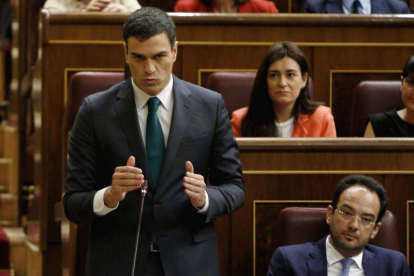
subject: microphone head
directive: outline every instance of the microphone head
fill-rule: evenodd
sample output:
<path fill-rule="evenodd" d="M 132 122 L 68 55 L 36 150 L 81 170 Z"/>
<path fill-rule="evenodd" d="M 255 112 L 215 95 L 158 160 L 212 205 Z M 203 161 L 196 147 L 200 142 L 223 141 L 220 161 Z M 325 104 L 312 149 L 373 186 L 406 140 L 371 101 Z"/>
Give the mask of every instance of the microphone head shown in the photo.
<path fill-rule="evenodd" d="M 146 180 L 144 180 L 144 182 L 141 186 L 141 197 L 145 197 L 146 193 L 147 195 L 148 181 Z"/>
<path fill-rule="evenodd" d="M 141 189 L 146 190 L 147 190 L 148 186 L 148 181 L 146 180 L 144 180 L 144 182 L 141 187 Z"/>

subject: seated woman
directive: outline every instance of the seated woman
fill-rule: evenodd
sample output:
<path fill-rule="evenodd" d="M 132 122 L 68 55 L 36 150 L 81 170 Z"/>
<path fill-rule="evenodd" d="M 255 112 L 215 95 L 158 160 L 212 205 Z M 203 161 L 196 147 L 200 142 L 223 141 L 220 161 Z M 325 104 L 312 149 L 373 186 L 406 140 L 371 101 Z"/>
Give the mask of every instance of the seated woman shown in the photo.
<path fill-rule="evenodd" d="M 274 3 L 270 1 L 264 0 L 178 0 L 174 8 L 174 12 L 207 12 L 230 13 L 279 13 Z"/>
<path fill-rule="evenodd" d="M 398 111 L 396 109 L 386 112 L 370 115 L 369 120 L 364 137 L 414 137 L 414 54 L 407 61 L 403 69 L 401 89 L 402 95 L 402 102 L 406 108 Z"/>
<path fill-rule="evenodd" d="M 97 12 L 120 13 L 126 13 L 134 11 L 141 7 L 137 0 L 47 0 L 44 6 L 44 8 L 54 12 L 80 12 L 78 11 Z"/>
<path fill-rule="evenodd" d="M 258 70 L 256 78 L 253 85 L 250 103 L 249 107 L 240 109 L 233 112 L 231 122 L 233 129 L 234 137 L 336 137 L 336 130 L 331 110 L 320 103 L 314 102 L 309 99 L 308 84 L 308 64 L 301 50 L 293 43 L 284 42 L 274 44 L 268 51 L 262 61 Z"/>

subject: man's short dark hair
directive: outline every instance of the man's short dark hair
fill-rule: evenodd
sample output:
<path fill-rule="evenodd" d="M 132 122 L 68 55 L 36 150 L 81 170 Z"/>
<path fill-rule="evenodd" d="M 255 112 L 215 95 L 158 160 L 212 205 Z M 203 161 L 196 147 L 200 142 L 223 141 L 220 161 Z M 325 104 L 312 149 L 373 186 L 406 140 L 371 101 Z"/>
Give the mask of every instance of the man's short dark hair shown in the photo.
<path fill-rule="evenodd" d="M 380 222 L 385 213 L 387 207 L 388 201 L 388 196 L 387 192 L 381 184 L 374 179 L 370 177 L 363 175 L 349 175 L 341 180 L 338 185 L 335 191 L 332 203 L 333 208 L 336 209 L 341 195 L 346 189 L 352 186 L 361 186 L 366 188 L 377 195 L 379 199 L 380 203 L 380 210 L 377 218 L 376 223 Z"/>
<path fill-rule="evenodd" d="M 136 38 L 140 41 L 144 41 L 154 36 L 165 32 L 167 35 L 171 45 L 172 50 L 175 44 L 176 38 L 176 30 L 175 25 L 172 19 L 163 11 L 157 8 L 151 7 L 145 7 L 135 11 L 128 16 L 123 26 L 123 38 L 127 48 L 128 44 L 128 38 L 132 36 Z"/>

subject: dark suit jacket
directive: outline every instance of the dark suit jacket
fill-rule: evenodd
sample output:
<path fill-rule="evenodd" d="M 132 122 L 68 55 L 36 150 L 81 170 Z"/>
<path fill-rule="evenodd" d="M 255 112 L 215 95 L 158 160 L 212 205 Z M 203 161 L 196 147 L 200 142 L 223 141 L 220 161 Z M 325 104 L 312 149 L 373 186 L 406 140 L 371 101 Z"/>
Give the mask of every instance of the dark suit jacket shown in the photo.
<path fill-rule="evenodd" d="M 404 1 L 398 0 L 371 0 L 371 14 L 410 14 L 410 10 L 408 6 Z M 307 13 L 343 13 L 342 0 L 307 0 L 303 7 L 302 12 Z"/>
<path fill-rule="evenodd" d="M 315 243 L 308 243 L 304 244 L 280 247 L 274 253 L 269 266 L 268 276 L 299 275 L 301 276 L 310 275 L 320 276 L 327 275 L 327 264 L 326 253 L 326 237 Z M 388 276 L 411 275 L 404 255 L 400 252 L 371 245 L 367 245 L 364 250 L 362 263 L 364 270 L 366 276 Z"/>
<path fill-rule="evenodd" d="M 111 185 L 112 174 L 117 166 L 125 166 L 128 157 L 132 155 L 136 157 L 136 166 L 141 168 L 150 185 L 144 208 L 143 224 L 141 228 L 140 242 L 137 265 L 138 275 L 142 275 L 148 254 L 152 231 L 156 233 L 162 261 L 166 275 L 219 275 L 218 250 L 213 220 L 224 214 L 229 214 L 244 204 L 244 187 L 240 163 L 238 157 L 238 148 L 231 129 L 226 108 L 220 94 L 183 81 L 174 77 L 173 93 L 174 105 L 171 126 L 161 174 L 156 193 L 150 177 L 145 148 L 139 126 L 131 79 L 116 85 L 107 91 L 91 95 L 85 99 L 78 113 L 69 142 L 68 176 L 65 188 L 64 205 L 66 214 L 69 220 L 75 223 L 91 222 L 89 247 L 87 263 L 87 275 L 130 275 L 141 199 L 139 191 L 129 192 L 116 210 L 102 217 L 96 216 L 93 211 L 93 198 L 98 190 Z M 192 161 L 196 173 L 208 177 L 212 186 L 206 187 L 210 203 L 207 215 L 198 214 L 183 189 L 183 180 L 186 160 Z"/>

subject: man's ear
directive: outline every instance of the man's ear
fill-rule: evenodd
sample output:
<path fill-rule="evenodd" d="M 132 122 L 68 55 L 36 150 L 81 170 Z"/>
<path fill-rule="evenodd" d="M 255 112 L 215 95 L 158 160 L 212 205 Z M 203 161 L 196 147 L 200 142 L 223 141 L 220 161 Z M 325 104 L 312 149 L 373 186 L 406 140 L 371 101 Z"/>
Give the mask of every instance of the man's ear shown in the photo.
<path fill-rule="evenodd" d="M 174 46 L 172 50 L 173 54 L 173 59 L 175 63 L 175 61 L 177 56 L 178 50 L 178 41 L 175 41 Z"/>
<path fill-rule="evenodd" d="M 372 233 L 371 234 L 370 238 L 372 239 L 376 238 L 375 237 L 378 233 L 382 225 L 382 223 L 380 222 L 376 224 L 374 228 Z"/>
<path fill-rule="evenodd" d="M 330 225 L 332 220 L 332 216 L 334 211 L 333 207 L 330 204 L 327 208 L 327 212 L 326 219 L 327 224 Z"/>
<path fill-rule="evenodd" d="M 123 43 L 124 51 L 125 59 L 127 64 L 129 64 L 128 61 L 128 51 L 126 43 L 125 42 Z"/>

